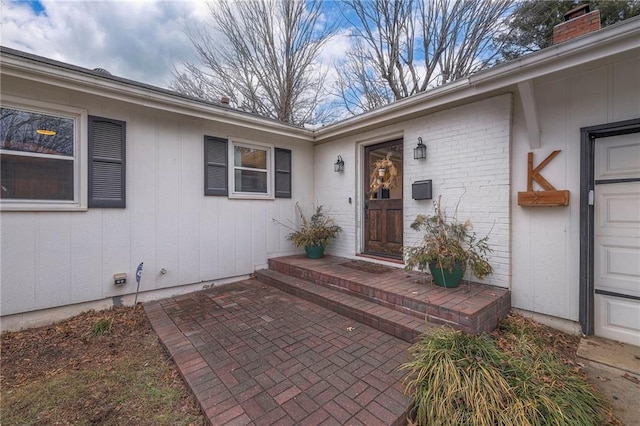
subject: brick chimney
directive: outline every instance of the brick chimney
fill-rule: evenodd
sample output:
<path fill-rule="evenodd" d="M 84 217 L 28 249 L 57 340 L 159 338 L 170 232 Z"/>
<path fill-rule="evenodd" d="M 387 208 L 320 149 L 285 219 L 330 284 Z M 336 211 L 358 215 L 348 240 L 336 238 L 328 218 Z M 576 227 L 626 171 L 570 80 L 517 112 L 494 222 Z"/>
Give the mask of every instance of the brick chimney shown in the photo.
<path fill-rule="evenodd" d="M 577 37 L 601 29 L 600 18 L 600 10 L 595 10 L 591 12 L 588 4 L 583 4 L 565 13 L 565 22 L 555 26 L 553 30 L 553 44 L 555 45 Z"/>

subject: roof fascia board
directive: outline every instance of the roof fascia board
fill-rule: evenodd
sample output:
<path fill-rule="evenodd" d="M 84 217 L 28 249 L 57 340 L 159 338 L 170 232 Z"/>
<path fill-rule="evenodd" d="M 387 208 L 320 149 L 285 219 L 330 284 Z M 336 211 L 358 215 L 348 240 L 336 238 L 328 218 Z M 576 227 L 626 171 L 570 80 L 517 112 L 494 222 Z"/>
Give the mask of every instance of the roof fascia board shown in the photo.
<path fill-rule="evenodd" d="M 159 91 L 93 75 L 76 70 L 4 53 L 0 62 L 0 72 L 69 89 L 103 96 L 113 99 L 186 115 L 285 136 L 309 142 L 323 143 L 352 133 L 381 127 L 401 121 L 407 117 L 428 113 L 433 109 L 483 95 L 515 90 L 516 85 L 550 74 L 620 53 L 640 48 L 640 17 L 629 19 L 595 32 L 489 69 L 438 88 L 409 97 L 383 107 L 313 131 L 288 125 L 275 121 L 169 94 L 164 91 Z"/>
<path fill-rule="evenodd" d="M 100 96 L 119 101 L 130 103 L 165 111 L 242 127 L 296 139 L 307 142 L 314 142 L 313 131 L 293 126 L 226 108 L 163 93 L 113 80 L 61 68 L 23 58 L 3 54 L 0 63 L 0 73 L 5 75 L 56 86 L 62 88 Z"/>
<path fill-rule="evenodd" d="M 470 84 L 487 86 L 489 90 L 514 84 L 574 67 L 580 66 L 594 61 L 640 48 L 640 16 L 623 22 L 561 44 L 556 45 L 516 60 L 480 72 L 469 77 Z M 629 21 L 633 21 L 631 25 L 621 25 Z"/>
<path fill-rule="evenodd" d="M 399 117 L 422 113 L 426 114 L 438 107 L 448 104 L 452 104 L 468 98 L 516 90 L 517 85 L 544 75 L 550 74 L 620 53 L 640 48 L 640 17 L 636 17 L 621 22 L 598 31 L 575 39 L 531 54 L 519 59 L 488 69 L 446 85 L 401 100 L 383 107 L 316 130 L 316 143 L 328 142 L 341 136 L 360 131 L 386 126 L 398 121 Z"/>
<path fill-rule="evenodd" d="M 316 143 L 322 143 L 359 131 L 365 131 L 373 128 L 386 126 L 399 121 L 405 117 L 446 104 L 475 95 L 475 89 L 471 88 L 467 77 L 454 82 L 414 96 L 409 97 L 365 113 L 316 130 Z"/>

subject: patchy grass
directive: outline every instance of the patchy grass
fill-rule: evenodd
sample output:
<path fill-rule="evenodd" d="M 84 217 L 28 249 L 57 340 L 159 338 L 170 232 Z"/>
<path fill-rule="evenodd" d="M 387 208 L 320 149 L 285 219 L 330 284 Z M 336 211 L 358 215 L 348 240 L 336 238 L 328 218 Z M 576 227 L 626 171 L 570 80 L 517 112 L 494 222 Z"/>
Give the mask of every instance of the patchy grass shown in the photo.
<path fill-rule="evenodd" d="M 443 425 L 582 425 L 618 424 L 606 403 L 576 365 L 574 356 L 566 350 L 571 346 L 575 355 L 575 346 L 568 343 L 566 335 L 553 332 L 521 316 L 511 315 L 493 335 L 469 336 L 451 329 L 441 328 L 424 337 L 410 348 L 410 361 L 401 367 L 407 374 L 405 381 L 407 392 L 412 395 L 414 403 L 413 418 L 418 425 L 434 424 Z"/>
<path fill-rule="evenodd" d="M 104 334 L 109 334 L 111 331 L 112 323 L 112 319 L 110 318 L 103 318 L 99 320 L 94 324 L 94 325 L 91 332 L 91 335 L 95 337 L 96 336 Z"/>
<path fill-rule="evenodd" d="M 47 327 L 2 335 L 1 416 L 3 425 L 37 425 L 41 424 L 108 425 L 134 424 L 139 425 L 201 425 L 205 422 L 194 400 L 182 381 L 173 363 L 166 355 L 147 321 L 143 309 L 129 307 L 100 312 L 88 312 L 72 319 Z"/>

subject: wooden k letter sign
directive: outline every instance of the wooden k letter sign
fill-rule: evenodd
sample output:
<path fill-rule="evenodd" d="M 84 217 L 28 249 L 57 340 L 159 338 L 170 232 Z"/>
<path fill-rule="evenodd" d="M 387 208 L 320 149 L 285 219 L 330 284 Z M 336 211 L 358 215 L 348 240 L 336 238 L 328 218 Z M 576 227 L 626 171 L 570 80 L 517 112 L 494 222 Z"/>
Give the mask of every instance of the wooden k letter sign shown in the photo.
<path fill-rule="evenodd" d="M 567 206 L 569 203 L 569 190 L 556 190 L 541 174 L 542 169 L 558 155 L 561 151 L 556 149 L 537 166 L 533 168 L 533 152 L 528 152 L 528 163 L 527 192 L 518 192 L 518 205 L 523 206 Z M 541 191 L 533 191 L 533 181 L 539 184 L 544 189 Z"/>

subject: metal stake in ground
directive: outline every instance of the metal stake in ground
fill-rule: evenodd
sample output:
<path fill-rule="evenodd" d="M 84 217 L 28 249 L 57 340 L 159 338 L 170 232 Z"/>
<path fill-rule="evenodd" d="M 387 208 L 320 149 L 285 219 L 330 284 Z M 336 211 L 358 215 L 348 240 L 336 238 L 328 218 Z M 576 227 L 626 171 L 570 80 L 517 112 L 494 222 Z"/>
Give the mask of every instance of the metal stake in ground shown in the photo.
<path fill-rule="evenodd" d="M 137 301 L 140 284 L 142 274 L 143 266 L 143 262 L 141 262 L 138 266 L 137 268 L 136 275 L 137 286 L 134 303 L 134 308 L 137 304 Z"/>

